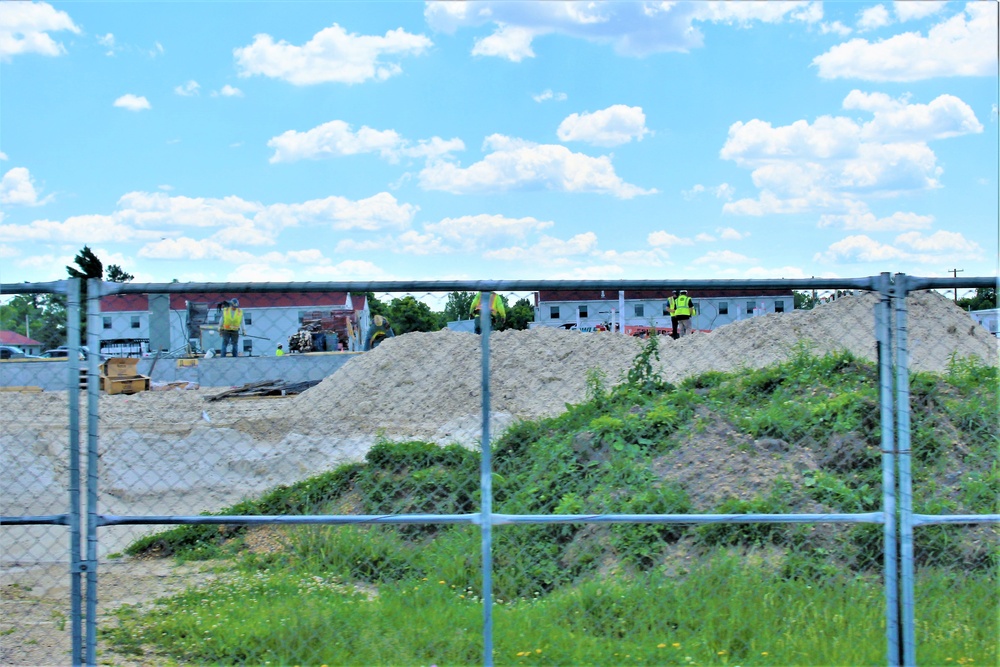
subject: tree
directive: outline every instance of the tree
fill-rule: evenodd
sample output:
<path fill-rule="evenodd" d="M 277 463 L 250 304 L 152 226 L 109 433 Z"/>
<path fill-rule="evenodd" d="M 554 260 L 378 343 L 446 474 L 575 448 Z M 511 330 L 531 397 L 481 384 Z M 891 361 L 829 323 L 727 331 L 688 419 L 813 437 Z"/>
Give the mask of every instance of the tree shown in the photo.
<path fill-rule="evenodd" d="M 103 265 L 101 261 L 88 246 L 84 246 L 74 259 L 77 267 L 67 266 L 68 275 L 72 278 L 79 278 L 83 280 L 91 278 L 102 278 L 104 274 Z"/>
<path fill-rule="evenodd" d="M 109 282 L 124 283 L 132 281 L 135 277 L 131 274 L 126 272 L 118 265 L 110 265 L 106 271 L 106 280 Z"/>
<path fill-rule="evenodd" d="M 391 327 L 396 335 L 416 331 L 430 332 L 440 329 L 438 317 L 433 313 L 428 305 L 411 296 L 396 298 L 390 302 L 387 315 Z"/>
<path fill-rule="evenodd" d="M 794 310 L 808 310 L 814 308 L 817 300 L 812 293 L 796 291 L 793 293 L 794 303 Z"/>
<path fill-rule="evenodd" d="M 448 295 L 444 311 L 445 324 L 450 321 L 467 320 L 472 318 L 470 310 L 475 294 L 474 292 L 451 292 Z"/>
<path fill-rule="evenodd" d="M 957 304 L 964 310 L 983 310 L 997 307 L 996 288 L 977 288 L 974 297 L 965 297 L 958 299 Z"/>
<path fill-rule="evenodd" d="M 506 328 L 510 329 L 521 330 L 527 329 L 530 322 L 534 321 L 534 309 L 527 298 L 521 298 L 508 310 L 506 322 Z"/>
<path fill-rule="evenodd" d="M 368 308 L 371 316 L 380 315 L 384 317 L 388 317 L 388 311 L 389 307 L 383 302 L 378 299 L 373 292 L 361 292 L 359 293 L 352 293 L 352 297 L 365 297 L 367 300 Z"/>

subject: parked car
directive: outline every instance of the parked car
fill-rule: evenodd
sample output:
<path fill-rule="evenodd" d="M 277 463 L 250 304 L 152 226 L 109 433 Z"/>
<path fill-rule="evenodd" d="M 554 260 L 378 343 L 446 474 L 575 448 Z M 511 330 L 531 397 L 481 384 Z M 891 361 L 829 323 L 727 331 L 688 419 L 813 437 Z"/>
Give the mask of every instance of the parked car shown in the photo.
<path fill-rule="evenodd" d="M 57 346 L 59 347 L 44 351 L 40 357 L 53 359 L 56 358 L 69 358 L 70 348 L 67 346 Z M 86 346 L 80 346 L 80 359 L 83 360 L 90 354 L 89 348 Z M 106 359 L 106 355 L 98 355 L 101 360 Z"/>
<path fill-rule="evenodd" d="M 24 358 L 28 356 L 26 352 L 23 349 L 16 346 L 8 345 L 2 345 L 0 348 L 0 359 L 11 359 Z"/>

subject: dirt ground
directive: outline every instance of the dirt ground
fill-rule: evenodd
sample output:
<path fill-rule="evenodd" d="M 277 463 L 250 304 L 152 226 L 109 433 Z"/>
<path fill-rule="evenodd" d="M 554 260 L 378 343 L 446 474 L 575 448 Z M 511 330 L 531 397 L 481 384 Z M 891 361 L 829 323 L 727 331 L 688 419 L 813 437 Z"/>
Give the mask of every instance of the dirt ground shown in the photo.
<path fill-rule="evenodd" d="M 98 513 L 106 516 L 191 515 L 217 510 L 281 484 L 288 484 L 363 457 L 377 438 L 416 439 L 477 446 L 481 419 L 480 337 L 471 334 L 445 331 L 402 335 L 357 358 L 319 384 L 296 397 L 206 400 L 220 390 L 173 390 L 99 397 Z M 540 328 L 491 334 L 491 433 L 497 435 L 514 420 L 556 415 L 568 405 L 586 400 L 588 378 L 597 370 L 609 385 L 619 381 L 641 348 L 640 340 L 619 335 Z M 874 361 L 873 295 L 843 298 L 810 310 L 754 318 L 675 341 L 661 338 L 660 369 L 664 378 L 674 382 L 705 371 L 763 367 L 787 358 L 804 344 L 818 354 L 841 348 Z M 67 664 L 70 649 L 67 529 L 62 526 L 5 526 L 0 533 L 0 604 L 0 665 Z M 67 392 L 0 393 L 0 515 L 9 516 L 65 514 L 71 473 L 67 452 L 68 400 Z M 724 495 L 752 494 L 778 475 L 797 475 L 816 466 L 808 452 L 771 456 L 781 444 L 751 441 L 721 425 L 708 429 L 701 440 L 659 462 L 664 477 L 681 481 L 695 502 L 707 506 Z M 130 541 L 163 526 L 113 526 L 99 528 L 99 610 L 103 613 L 118 606 L 150 600 L 214 575 L 199 566 L 178 566 L 166 560 L 138 560 L 118 557 Z M 944 296 L 924 292 L 911 296 L 908 327 L 911 370 L 943 371 L 954 357 L 974 357 L 996 366 L 999 343 Z M 87 405 L 81 402 L 81 439 L 86 444 Z M 130 664 L 120 656 L 102 655 L 105 664 Z"/>

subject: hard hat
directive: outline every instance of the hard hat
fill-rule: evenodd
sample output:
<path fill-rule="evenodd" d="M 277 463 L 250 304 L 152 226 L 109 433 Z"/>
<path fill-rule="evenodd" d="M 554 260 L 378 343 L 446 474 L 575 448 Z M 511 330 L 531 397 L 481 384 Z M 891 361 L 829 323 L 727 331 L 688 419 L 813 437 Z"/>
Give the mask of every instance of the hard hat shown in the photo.
<path fill-rule="evenodd" d="M 234 298 L 230 300 L 230 305 L 233 307 L 239 307 L 239 300 L 236 298 Z"/>

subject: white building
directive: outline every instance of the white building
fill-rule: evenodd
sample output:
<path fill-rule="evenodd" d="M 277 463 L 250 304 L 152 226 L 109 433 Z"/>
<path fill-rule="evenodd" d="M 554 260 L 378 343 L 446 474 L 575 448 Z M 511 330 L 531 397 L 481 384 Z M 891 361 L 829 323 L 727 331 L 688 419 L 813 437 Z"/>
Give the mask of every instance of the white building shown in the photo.
<path fill-rule="evenodd" d="M 984 327 L 994 336 L 1000 336 L 1000 327 L 998 327 L 998 314 L 1000 312 L 999 308 L 972 311 L 968 311 L 972 319 Z"/>
<path fill-rule="evenodd" d="M 669 333 L 671 326 L 667 299 L 674 294 L 672 289 L 615 291 L 587 290 L 543 290 L 535 294 L 535 321 L 531 325 L 569 328 L 590 331 L 614 328 L 632 334 L 650 330 L 655 327 L 661 334 Z M 770 290 L 688 290 L 695 313 L 691 322 L 691 328 L 703 331 L 711 331 L 725 324 L 769 313 L 791 312 L 794 308 L 794 294 L 789 290 L 774 289 Z"/>

